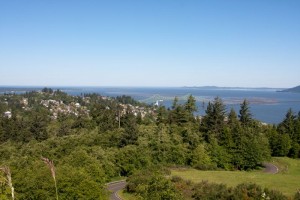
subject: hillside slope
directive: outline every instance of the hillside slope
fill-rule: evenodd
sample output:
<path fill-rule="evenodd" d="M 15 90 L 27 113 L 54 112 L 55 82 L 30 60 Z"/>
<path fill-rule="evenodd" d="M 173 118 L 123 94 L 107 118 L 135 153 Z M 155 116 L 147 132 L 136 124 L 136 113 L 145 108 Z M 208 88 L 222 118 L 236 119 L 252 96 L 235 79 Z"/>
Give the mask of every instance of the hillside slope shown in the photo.
<path fill-rule="evenodd" d="M 291 88 L 280 91 L 282 92 L 287 92 L 300 93 L 300 85 L 298 86 Z"/>

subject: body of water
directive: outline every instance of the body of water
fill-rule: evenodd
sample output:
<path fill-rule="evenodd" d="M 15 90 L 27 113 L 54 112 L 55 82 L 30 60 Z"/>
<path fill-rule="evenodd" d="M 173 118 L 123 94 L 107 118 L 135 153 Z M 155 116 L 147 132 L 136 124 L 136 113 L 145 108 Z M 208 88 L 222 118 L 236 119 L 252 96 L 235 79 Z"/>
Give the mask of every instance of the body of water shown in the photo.
<path fill-rule="evenodd" d="M 113 97 L 123 95 L 128 95 L 142 102 L 153 104 L 157 102 L 167 107 L 171 106 L 173 100 L 176 95 L 179 99 L 179 103 L 184 103 L 189 95 L 193 95 L 197 99 L 198 113 L 202 116 L 205 112 L 206 106 L 208 102 L 213 100 L 217 96 L 223 99 L 228 113 L 232 107 L 238 113 L 242 100 L 247 99 L 250 103 L 250 108 L 254 118 L 263 122 L 270 123 L 278 123 L 282 121 L 288 109 L 292 108 L 296 115 L 300 110 L 300 93 L 277 92 L 277 89 L 253 89 L 237 88 L 233 89 L 227 88 L 212 88 L 182 87 L 162 88 L 140 87 L 64 87 L 58 88 L 66 92 L 71 95 L 81 95 L 85 93 L 97 93 L 103 96 L 111 96 Z M 20 93 L 34 89 L 32 88 L 22 88 L 18 87 L 15 91 L 11 88 L 6 87 L 5 92 L 13 92 Z M 0 93 L 4 93 L 4 91 L 0 89 Z M 57 89 L 57 87 L 53 87 L 53 89 Z M 35 87 L 34 90 L 35 90 L 39 87 Z"/>
<path fill-rule="evenodd" d="M 78 88 L 78 90 L 66 90 L 69 94 L 78 95 L 82 93 L 91 93 L 95 92 L 107 96 L 112 96 L 129 95 L 140 101 L 148 103 L 155 103 L 158 101 L 167 107 L 170 107 L 175 96 L 179 97 L 180 103 L 184 103 L 188 96 L 192 95 L 196 98 L 199 114 L 203 115 L 205 112 L 206 106 L 209 101 L 213 101 L 214 98 L 218 96 L 224 101 L 228 112 L 233 108 L 238 112 L 240 108 L 240 105 L 245 98 L 250 102 L 250 107 L 254 118 L 267 123 L 278 123 L 282 121 L 288 109 L 292 108 L 296 115 L 300 110 L 300 93 L 289 93 L 277 92 L 277 89 L 223 89 L 213 88 L 209 89 L 180 87 L 181 88 L 125 88 L 107 87 L 105 88 Z"/>

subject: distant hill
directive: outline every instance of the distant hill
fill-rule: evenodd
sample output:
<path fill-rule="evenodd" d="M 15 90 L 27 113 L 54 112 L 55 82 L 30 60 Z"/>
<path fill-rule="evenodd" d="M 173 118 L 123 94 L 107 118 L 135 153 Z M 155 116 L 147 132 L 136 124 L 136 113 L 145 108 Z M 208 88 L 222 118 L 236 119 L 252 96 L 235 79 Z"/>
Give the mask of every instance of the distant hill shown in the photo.
<path fill-rule="evenodd" d="M 300 93 L 300 85 L 298 86 L 291 88 L 280 91 L 282 92 L 287 92 Z"/>

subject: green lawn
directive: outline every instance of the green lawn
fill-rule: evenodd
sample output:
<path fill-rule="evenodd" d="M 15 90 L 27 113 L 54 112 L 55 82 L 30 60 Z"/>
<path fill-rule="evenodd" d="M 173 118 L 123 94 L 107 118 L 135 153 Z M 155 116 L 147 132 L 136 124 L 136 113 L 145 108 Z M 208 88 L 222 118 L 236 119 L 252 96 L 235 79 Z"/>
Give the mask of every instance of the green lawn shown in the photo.
<path fill-rule="evenodd" d="M 119 197 L 121 197 L 121 199 L 128 200 L 138 200 L 138 198 L 132 194 L 130 194 L 126 192 L 123 191 L 125 190 L 122 190 L 118 192 Z"/>
<path fill-rule="evenodd" d="M 247 182 L 255 183 L 264 187 L 277 190 L 288 196 L 293 196 L 300 187 L 300 160 L 298 160 L 287 158 L 274 158 L 273 162 L 279 169 L 279 173 L 275 174 L 266 174 L 261 171 L 243 172 L 245 171 L 203 171 L 192 169 L 175 169 L 171 170 L 173 176 L 179 176 L 187 180 L 190 180 L 194 182 L 200 182 L 203 180 L 207 180 L 211 182 L 228 184 L 226 185 L 231 186 L 235 186 L 240 183 Z"/>

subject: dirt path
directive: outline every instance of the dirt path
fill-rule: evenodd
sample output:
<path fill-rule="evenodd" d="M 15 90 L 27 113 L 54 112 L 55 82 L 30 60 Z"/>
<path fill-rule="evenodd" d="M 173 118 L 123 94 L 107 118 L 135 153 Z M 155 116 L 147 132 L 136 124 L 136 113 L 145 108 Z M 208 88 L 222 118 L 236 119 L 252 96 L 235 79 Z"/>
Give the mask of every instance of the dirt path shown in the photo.
<path fill-rule="evenodd" d="M 122 200 L 118 195 L 117 193 L 124 188 L 125 188 L 126 184 L 126 181 L 125 180 L 114 182 L 112 182 L 107 184 L 107 189 L 113 193 L 110 196 L 110 200 Z"/>
<path fill-rule="evenodd" d="M 275 174 L 278 173 L 279 170 L 278 167 L 271 163 L 263 163 L 263 165 L 265 168 L 263 171 L 263 172 L 271 174 Z"/>

